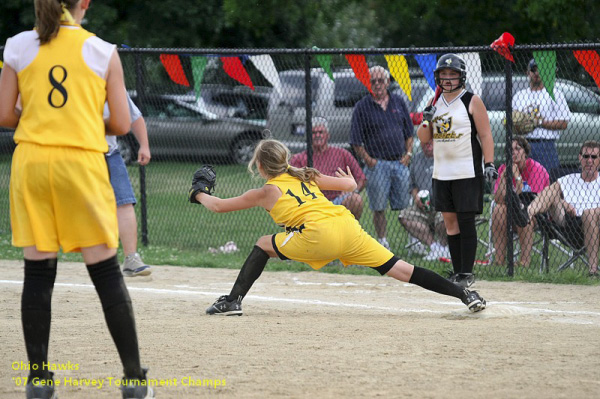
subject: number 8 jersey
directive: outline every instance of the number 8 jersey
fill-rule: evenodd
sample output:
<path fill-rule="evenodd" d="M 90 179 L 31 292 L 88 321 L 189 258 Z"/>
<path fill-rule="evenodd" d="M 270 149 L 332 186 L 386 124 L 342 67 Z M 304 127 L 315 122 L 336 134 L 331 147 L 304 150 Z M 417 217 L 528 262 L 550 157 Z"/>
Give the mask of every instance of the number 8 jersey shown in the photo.
<path fill-rule="evenodd" d="M 326 198 L 315 183 L 306 183 L 288 173 L 284 173 L 267 181 L 266 184 L 275 185 L 281 190 L 282 194 L 269 213 L 276 223 L 287 228 L 297 229 L 309 222 L 315 222 L 332 217 L 341 216 L 349 216 L 354 218 L 350 212 L 343 205 L 335 205 Z"/>
<path fill-rule="evenodd" d="M 101 152 L 106 152 L 108 148 L 105 138 L 105 128 L 102 116 L 103 105 L 106 99 L 106 71 L 115 46 L 98 38 L 78 25 L 62 25 L 57 36 L 48 43 L 40 46 L 36 31 L 23 32 L 8 40 L 5 48 L 4 61 L 17 72 L 23 112 L 14 136 L 15 143 L 26 142 L 42 145 L 65 147 L 74 147 Z"/>

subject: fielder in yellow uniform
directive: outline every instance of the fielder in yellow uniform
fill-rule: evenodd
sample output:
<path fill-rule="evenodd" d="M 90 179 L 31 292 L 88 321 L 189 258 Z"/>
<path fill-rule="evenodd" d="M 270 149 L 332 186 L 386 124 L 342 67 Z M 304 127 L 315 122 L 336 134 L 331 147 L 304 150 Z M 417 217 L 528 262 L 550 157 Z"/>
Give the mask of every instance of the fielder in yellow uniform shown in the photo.
<path fill-rule="evenodd" d="M 196 172 L 190 193 L 190 203 L 200 203 L 213 212 L 229 212 L 259 206 L 267 210 L 275 222 L 283 226 L 287 231 L 272 235 L 267 235 L 260 238 L 242 267 L 230 294 L 221 296 L 206 312 L 211 315 L 242 315 L 241 301 L 263 270 L 269 258 L 277 256 L 282 259 L 291 259 L 307 263 L 317 270 L 334 259 L 340 259 L 345 265 L 356 264 L 372 267 L 379 272 L 405 282 L 409 282 L 433 291 L 461 299 L 471 311 L 476 312 L 485 309 L 486 303 L 477 292 L 464 289 L 429 270 L 414 266 L 398 258 L 366 233 L 353 216 L 345 207 L 333 204 L 324 197 L 321 190 L 353 191 L 357 185 L 348 167 L 346 171 L 338 169 L 335 177 L 323 175 L 313 168 L 297 168 L 289 166 L 290 153 L 285 145 L 275 140 L 263 140 L 257 146 L 248 167 L 252 173 L 255 167 L 261 176 L 267 180 L 263 188 L 250 190 L 237 197 L 223 199 L 210 195 L 216 179 L 204 178 L 212 173 L 203 173 L 202 169 Z"/>
<path fill-rule="evenodd" d="M 116 255 L 118 236 L 115 198 L 110 183 L 104 154 L 108 148 L 104 133 L 127 134 L 130 124 L 122 68 L 115 46 L 100 39 L 80 26 L 91 0 L 36 0 L 36 29 L 21 33 L 7 40 L 4 53 L 5 64 L 0 77 L 0 125 L 16 129 L 14 139 L 17 145 L 13 155 L 10 185 L 11 224 L 13 246 L 23 247 L 25 266 L 21 311 L 26 348 L 31 370 L 26 387 L 27 398 L 56 398 L 52 374 L 43 365 L 48 363 L 48 348 L 51 318 L 51 298 L 57 270 L 57 253 L 62 246 L 64 252 L 81 252 L 101 301 L 107 323 L 123 364 L 126 382 L 122 387 L 124 398 L 152 397 L 152 391 L 139 383 L 146 378 L 140 364 L 139 351 L 131 301 L 121 273 Z M 105 126 L 102 114 L 105 101 L 109 103 L 110 117 Z"/>

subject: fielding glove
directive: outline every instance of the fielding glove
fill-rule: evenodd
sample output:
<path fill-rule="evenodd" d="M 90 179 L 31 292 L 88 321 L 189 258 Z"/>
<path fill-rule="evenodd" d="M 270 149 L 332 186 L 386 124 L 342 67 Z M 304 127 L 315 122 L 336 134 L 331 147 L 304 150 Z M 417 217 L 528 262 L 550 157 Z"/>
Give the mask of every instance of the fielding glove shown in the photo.
<path fill-rule="evenodd" d="M 204 165 L 195 172 L 193 177 L 192 184 L 190 188 L 188 193 L 189 201 L 192 203 L 201 203 L 194 198 L 199 192 L 203 192 L 209 195 L 212 195 L 214 188 L 216 184 L 216 173 L 211 165 Z"/>

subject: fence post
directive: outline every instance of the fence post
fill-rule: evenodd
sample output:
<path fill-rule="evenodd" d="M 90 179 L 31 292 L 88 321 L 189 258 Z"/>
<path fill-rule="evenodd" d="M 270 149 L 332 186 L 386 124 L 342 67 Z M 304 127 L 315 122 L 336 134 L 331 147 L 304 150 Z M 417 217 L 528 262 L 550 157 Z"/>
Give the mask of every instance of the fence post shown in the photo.
<path fill-rule="evenodd" d="M 312 90 L 311 63 L 311 56 L 308 48 L 305 53 L 305 61 L 304 65 L 305 75 L 305 100 L 306 116 L 305 131 L 307 150 L 307 166 L 312 168 L 313 164 L 312 135 Z"/>
<path fill-rule="evenodd" d="M 146 178 L 146 171 L 145 166 L 140 165 L 139 168 L 140 190 L 141 234 L 142 244 L 147 247 L 149 243 L 148 235 L 147 214 L 147 201 Z M 136 53 L 134 59 L 135 59 L 136 81 L 136 91 L 140 109 L 143 115 L 145 114 L 145 92 L 142 61 L 140 53 Z"/>
<path fill-rule="evenodd" d="M 512 214 L 510 210 L 517 205 L 511 203 L 513 197 L 508 195 L 509 190 L 513 190 L 512 155 L 512 62 L 505 58 L 506 88 L 506 124 L 505 163 L 506 167 L 504 172 L 506 177 L 505 181 L 506 185 L 506 198 L 505 202 L 507 206 L 506 222 L 507 224 L 507 237 L 506 254 L 505 258 L 508 263 L 508 274 L 511 278 L 514 274 L 514 255 Z"/>

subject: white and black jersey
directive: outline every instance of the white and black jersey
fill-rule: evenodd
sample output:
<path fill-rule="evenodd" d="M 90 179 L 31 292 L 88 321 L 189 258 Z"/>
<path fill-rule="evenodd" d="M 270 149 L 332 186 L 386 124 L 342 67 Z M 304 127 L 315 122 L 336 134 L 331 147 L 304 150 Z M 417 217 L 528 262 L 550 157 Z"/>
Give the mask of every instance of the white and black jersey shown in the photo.
<path fill-rule="evenodd" d="M 434 163 L 433 178 L 442 181 L 465 179 L 483 176 L 483 158 L 481 144 L 477 132 L 473 116 L 468 112 L 473 93 L 463 90 L 459 95 L 448 103 L 442 94 L 436 104 L 436 111 L 432 122 L 434 146 Z"/>

